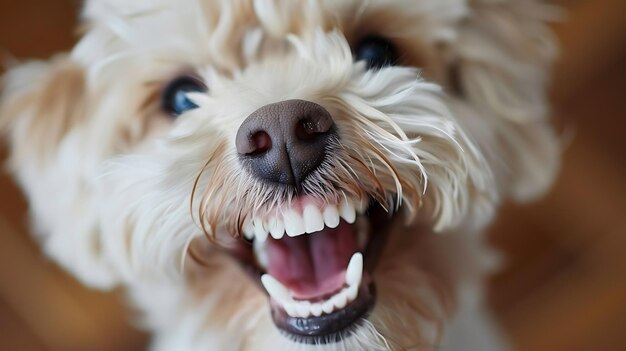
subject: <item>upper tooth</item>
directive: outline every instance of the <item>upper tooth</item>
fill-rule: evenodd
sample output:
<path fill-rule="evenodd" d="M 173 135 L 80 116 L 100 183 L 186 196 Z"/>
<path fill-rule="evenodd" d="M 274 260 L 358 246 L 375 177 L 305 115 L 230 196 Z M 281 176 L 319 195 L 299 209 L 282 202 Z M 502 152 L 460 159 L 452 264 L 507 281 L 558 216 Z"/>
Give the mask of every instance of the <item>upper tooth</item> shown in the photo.
<path fill-rule="evenodd" d="M 254 226 L 252 221 L 248 219 L 246 219 L 243 224 L 242 226 L 242 230 L 243 234 L 246 239 L 251 240 L 254 238 Z"/>
<path fill-rule="evenodd" d="M 257 261 L 262 268 L 266 269 L 269 263 L 269 259 L 268 257 L 266 248 L 264 247 L 265 243 L 258 240 L 254 240 L 252 246 L 253 244 L 253 248 L 255 256 L 257 260 Z"/>
<path fill-rule="evenodd" d="M 273 218 L 269 220 L 269 230 L 271 234 L 271 236 L 275 239 L 280 239 L 283 237 L 284 233 L 285 230 L 283 221 L 280 220 L 276 217 Z"/>
<path fill-rule="evenodd" d="M 354 222 L 356 218 L 356 214 L 354 205 L 349 201 L 343 201 L 340 206 L 339 213 L 340 211 L 340 216 L 347 222 L 351 224 L 354 223 Z"/>
<path fill-rule="evenodd" d="M 346 271 L 346 281 L 347 285 L 352 286 L 360 286 L 363 270 L 363 257 L 361 253 L 357 252 L 351 258 L 348 267 Z"/>
<path fill-rule="evenodd" d="M 329 203 L 324 210 L 323 214 L 323 218 L 325 223 L 329 228 L 333 228 L 337 227 L 340 221 L 339 217 L 339 213 L 337 207 L 334 205 L 330 204 Z"/>
<path fill-rule="evenodd" d="M 292 209 L 288 209 L 284 215 L 284 224 L 287 235 L 291 237 L 299 235 L 304 234 L 305 230 L 304 220 L 298 212 Z"/>
<path fill-rule="evenodd" d="M 368 205 L 368 201 L 364 200 L 363 201 L 359 201 L 359 202 L 357 205 L 356 212 L 361 215 L 364 214 L 367 209 Z"/>
<path fill-rule="evenodd" d="M 290 300 L 290 295 L 289 291 L 285 286 L 272 276 L 268 274 L 264 274 L 261 278 L 262 283 L 269 295 L 279 302 L 283 301 L 284 302 Z"/>
<path fill-rule="evenodd" d="M 264 228 L 263 221 L 259 218 L 255 218 L 254 221 L 254 232 L 255 238 L 260 241 L 258 242 L 263 242 L 267 239 L 268 233 L 266 229 Z"/>
<path fill-rule="evenodd" d="M 324 228 L 324 221 L 321 213 L 318 207 L 314 205 L 307 205 L 304 210 L 303 214 L 303 218 L 306 232 L 308 233 L 312 233 L 320 231 Z"/>

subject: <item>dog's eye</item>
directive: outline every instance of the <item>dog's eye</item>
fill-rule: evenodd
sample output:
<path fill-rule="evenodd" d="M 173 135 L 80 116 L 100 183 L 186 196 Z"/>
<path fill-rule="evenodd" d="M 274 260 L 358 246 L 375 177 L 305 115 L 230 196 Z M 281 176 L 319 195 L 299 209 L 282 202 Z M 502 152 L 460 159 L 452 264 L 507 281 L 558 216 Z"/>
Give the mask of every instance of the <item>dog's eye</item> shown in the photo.
<path fill-rule="evenodd" d="M 355 57 L 356 61 L 366 61 L 367 69 L 379 69 L 387 66 L 391 66 L 397 64 L 397 58 L 395 50 L 391 42 L 381 37 L 375 36 L 368 36 L 360 41 L 355 50 Z"/>
<path fill-rule="evenodd" d="M 189 76 L 184 76 L 177 78 L 168 84 L 163 92 L 161 99 L 161 106 L 164 111 L 174 116 L 178 116 L 187 111 L 194 109 L 198 107 L 195 103 L 190 100 L 187 94 L 191 92 L 207 92 L 207 87 L 199 79 Z"/>

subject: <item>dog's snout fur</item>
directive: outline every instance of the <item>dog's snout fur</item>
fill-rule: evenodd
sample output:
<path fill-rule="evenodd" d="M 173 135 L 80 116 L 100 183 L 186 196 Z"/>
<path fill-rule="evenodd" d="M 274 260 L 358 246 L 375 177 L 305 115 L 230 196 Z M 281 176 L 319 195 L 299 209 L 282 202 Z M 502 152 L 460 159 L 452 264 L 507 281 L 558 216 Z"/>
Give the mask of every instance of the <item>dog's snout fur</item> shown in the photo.
<path fill-rule="evenodd" d="M 301 100 L 289 100 L 263 106 L 251 114 L 242 124 L 238 131 L 236 138 L 236 147 L 243 164 L 255 177 L 275 183 L 299 186 L 307 176 L 320 166 L 333 139 L 337 138 L 333 120 L 329 112 L 323 107 L 313 102 Z"/>

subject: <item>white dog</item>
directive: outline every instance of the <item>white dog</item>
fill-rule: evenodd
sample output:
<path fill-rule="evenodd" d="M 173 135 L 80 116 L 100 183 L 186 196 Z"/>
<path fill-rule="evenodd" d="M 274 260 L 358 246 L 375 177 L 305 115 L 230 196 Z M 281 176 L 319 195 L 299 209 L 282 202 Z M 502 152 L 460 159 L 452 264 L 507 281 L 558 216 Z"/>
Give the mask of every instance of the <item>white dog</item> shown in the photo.
<path fill-rule="evenodd" d="M 552 35 L 545 23 L 554 8 L 533 0 L 89 0 L 83 9 L 83 37 L 70 54 L 14 67 L 4 78 L 0 125 L 11 146 L 11 168 L 30 201 L 34 228 L 47 254 L 89 286 L 104 289 L 123 286 L 142 315 L 145 327 L 154 333 L 153 350 L 501 350 L 506 348 L 483 305 L 483 279 L 497 261 L 481 236 L 501 200 L 530 200 L 548 189 L 558 168 L 559 142 L 546 116 L 545 88 L 547 71 L 556 52 Z"/>

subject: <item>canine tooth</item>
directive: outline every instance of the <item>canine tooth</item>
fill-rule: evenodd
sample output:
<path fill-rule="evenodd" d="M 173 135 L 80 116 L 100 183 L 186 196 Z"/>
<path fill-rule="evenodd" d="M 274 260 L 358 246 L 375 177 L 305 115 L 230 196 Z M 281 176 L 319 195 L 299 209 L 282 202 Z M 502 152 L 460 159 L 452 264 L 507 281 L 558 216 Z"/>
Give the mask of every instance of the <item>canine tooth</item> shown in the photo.
<path fill-rule="evenodd" d="M 284 224 L 287 235 L 291 237 L 300 235 L 305 233 L 305 229 L 304 222 L 302 216 L 293 209 L 289 209 L 284 215 Z"/>
<path fill-rule="evenodd" d="M 282 221 L 276 217 L 273 218 L 269 220 L 269 230 L 271 234 L 271 236 L 275 239 L 280 239 L 283 237 L 285 230 L 283 221 Z"/>
<path fill-rule="evenodd" d="M 351 301 L 355 300 L 358 294 L 359 285 L 352 285 L 347 288 L 347 300 L 351 302 Z"/>
<path fill-rule="evenodd" d="M 362 215 L 364 214 L 367 209 L 368 205 L 368 201 L 364 200 L 358 202 L 356 209 L 357 214 Z"/>
<path fill-rule="evenodd" d="M 354 223 L 354 222 L 356 218 L 356 214 L 354 205 L 349 201 L 343 201 L 340 206 L 339 211 L 341 217 L 347 222 L 351 224 Z"/>
<path fill-rule="evenodd" d="M 246 239 L 251 240 L 254 238 L 254 226 L 252 220 L 246 219 L 243 224 L 242 226 L 242 230 L 243 234 Z"/>
<path fill-rule="evenodd" d="M 333 312 L 335 306 L 334 305 L 331 299 L 322 304 L 322 309 L 324 313 L 329 314 Z"/>
<path fill-rule="evenodd" d="M 255 218 L 254 221 L 254 237 L 262 243 L 267 239 L 268 233 L 265 228 L 264 229 L 263 223 L 259 218 Z"/>
<path fill-rule="evenodd" d="M 267 268 L 269 262 L 267 254 L 267 252 L 264 247 L 264 242 L 261 242 L 257 240 L 253 240 L 253 246 L 254 254 L 257 260 L 257 261 L 262 268 Z"/>
<path fill-rule="evenodd" d="M 291 300 L 290 294 L 288 289 L 281 283 L 269 274 L 265 274 L 261 277 L 261 281 L 266 290 L 272 298 L 284 305 Z"/>
<path fill-rule="evenodd" d="M 347 301 L 348 295 L 347 297 L 347 292 L 345 289 L 340 292 L 331 298 L 331 301 L 336 308 L 338 309 L 342 309 L 347 305 Z"/>
<path fill-rule="evenodd" d="M 345 277 L 347 285 L 352 286 L 358 286 L 360 285 L 363 272 L 363 257 L 361 253 L 357 252 L 351 258 L 348 267 L 346 271 L 346 277 Z"/>
<path fill-rule="evenodd" d="M 334 205 L 330 204 L 325 207 L 325 208 L 323 212 L 323 218 L 326 225 L 330 228 L 336 228 L 340 222 L 338 208 Z"/>
<path fill-rule="evenodd" d="M 314 303 L 313 305 L 312 303 L 310 310 L 312 314 L 316 317 L 318 317 L 322 315 L 322 305 L 319 303 Z"/>
<path fill-rule="evenodd" d="M 313 205 L 307 205 L 303 212 L 303 217 L 306 233 L 312 233 L 320 231 L 324 228 L 324 220 L 322 214 L 317 206 Z"/>

